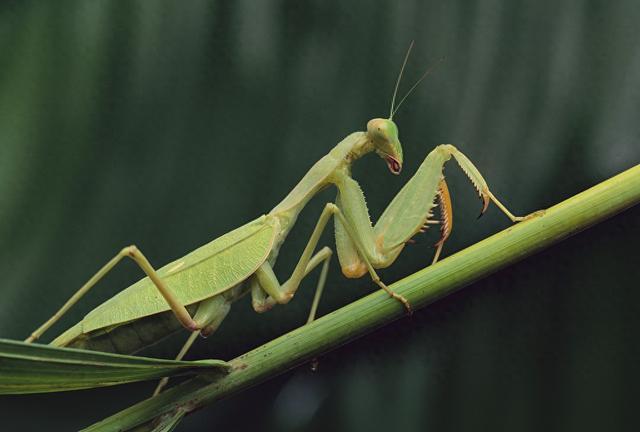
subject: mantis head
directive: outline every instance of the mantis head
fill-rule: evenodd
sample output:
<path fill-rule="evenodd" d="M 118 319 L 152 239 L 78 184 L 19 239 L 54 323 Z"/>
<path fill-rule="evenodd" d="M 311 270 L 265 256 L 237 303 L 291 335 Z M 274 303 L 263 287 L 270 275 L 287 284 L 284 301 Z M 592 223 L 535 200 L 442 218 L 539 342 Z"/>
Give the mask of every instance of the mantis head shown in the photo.
<path fill-rule="evenodd" d="M 413 91 L 429 74 L 433 69 L 434 66 L 428 68 L 409 90 L 396 106 L 396 98 L 403 72 L 413 46 L 415 42 L 412 41 L 408 49 L 396 82 L 392 98 L 389 119 L 378 118 L 370 120 L 367 125 L 367 135 L 373 144 L 376 153 L 386 161 L 391 172 L 397 176 L 400 172 L 402 167 L 403 157 L 402 148 L 398 136 L 398 129 L 392 118 L 402 104 Z M 445 58 L 440 58 L 441 63 Z"/>
<path fill-rule="evenodd" d="M 395 123 L 390 119 L 377 118 L 369 121 L 367 125 L 367 136 L 373 144 L 377 154 L 386 161 L 389 169 L 393 174 L 398 175 L 401 171 L 403 160 L 403 154 L 401 145 L 398 136 L 398 129 Z"/>

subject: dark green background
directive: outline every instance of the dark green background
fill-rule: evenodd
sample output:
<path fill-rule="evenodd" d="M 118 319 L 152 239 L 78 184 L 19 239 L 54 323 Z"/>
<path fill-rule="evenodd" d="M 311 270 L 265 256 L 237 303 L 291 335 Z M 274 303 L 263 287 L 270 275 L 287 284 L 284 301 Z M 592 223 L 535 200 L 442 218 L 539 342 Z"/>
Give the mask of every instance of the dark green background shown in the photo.
<path fill-rule="evenodd" d="M 403 176 L 393 177 L 377 157 L 360 160 L 353 174 L 363 185 L 374 219 L 426 155 L 438 143 L 453 142 L 475 162 L 497 194 L 513 211 L 521 214 L 549 206 L 638 163 L 640 159 L 640 3 L 633 1 L 526 0 L 393 2 L 245 1 L 232 2 L 178 1 L 1 2 L 0 15 L 0 337 L 23 338 L 50 315 L 85 280 L 121 247 L 135 242 L 158 266 L 273 208 L 309 167 L 350 131 L 362 130 L 369 118 L 387 115 L 393 85 L 405 50 L 412 38 L 417 42 L 402 85 L 404 89 L 441 56 L 447 57 L 397 114 L 406 161 Z M 640 209 L 636 208 L 594 228 L 322 358 L 318 374 L 303 367 L 186 418 L 179 431 L 238 430 L 252 426 L 275 431 L 314 430 L 513 430 L 520 431 L 637 430 L 638 334 Z M 6 430 L 77 430 L 149 395 L 152 383 L 100 390 L 0 399 L 0 417 Z M 303 323 L 314 283 L 308 282 L 291 304 L 261 316 L 252 312 L 248 299 L 238 302 L 216 336 L 199 341 L 190 358 L 212 357 L 229 359 Z M 446 168 L 454 201 L 454 232 L 444 251 L 448 255 L 509 225 L 495 207 L 476 222 L 480 202 L 455 165 Z M 133 264 L 124 263 L 47 335 L 45 341 L 141 275 Z M 334 191 L 325 191 L 306 209 L 282 252 L 277 273 L 284 279 L 300 252 L 324 203 L 334 198 Z M 334 261 L 321 311 L 330 311 L 373 290 L 370 280 L 344 280 Z M 426 235 L 381 276 L 390 283 L 429 264 L 437 234 Z M 156 347 L 150 354 L 173 356 L 183 337 Z"/>

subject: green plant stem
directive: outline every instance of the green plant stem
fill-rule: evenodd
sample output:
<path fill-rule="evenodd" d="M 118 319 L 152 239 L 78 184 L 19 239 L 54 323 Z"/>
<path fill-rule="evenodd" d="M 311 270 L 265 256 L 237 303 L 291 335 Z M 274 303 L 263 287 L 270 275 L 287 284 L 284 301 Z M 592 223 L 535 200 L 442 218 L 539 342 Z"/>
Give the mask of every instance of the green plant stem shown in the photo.
<path fill-rule="evenodd" d="M 404 307 L 380 290 L 334 312 L 265 344 L 231 361 L 234 369 L 228 375 L 209 382 L 203 377 L 194 378 L 159 395 L 141 402 L 90 427 L 85 431 L 126 430 L 178 409 L 192 411 L 271 378 L 405 315 Z M 392 285 L 392 289 L 404 296 L 418 309 L 479 279 L 618 213 L 640 202 L 640 164 L 622 173 L 562 202 L 540 214 L 506 229 Z"/>

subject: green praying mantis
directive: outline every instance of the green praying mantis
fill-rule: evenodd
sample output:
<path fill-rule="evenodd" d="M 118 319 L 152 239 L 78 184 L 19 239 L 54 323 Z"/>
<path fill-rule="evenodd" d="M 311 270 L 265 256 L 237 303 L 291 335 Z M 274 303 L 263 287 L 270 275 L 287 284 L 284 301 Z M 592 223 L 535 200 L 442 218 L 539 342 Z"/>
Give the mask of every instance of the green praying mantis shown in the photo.
<path fill-rule="evenodd" d="M 414 175 L 396 195 L 375 224 L 371 223 L 363 192 L 351 175 L 351 165 L 364 155 L 374 152 L 383 159 L 392 174 L 400 174 L 403 162 L 403 153 L 393 116 L 406 98 L 430 71 L 428 69 L 395 107 L 395 101 L 402 74 L 411 50 L 410 46 L 395 85 L 389 118 L 374 118 L 367 123 L 366 131 L 354 132 L 337 144 L 330 152 L 315 163 L 286 197 L 269 212 L 156 270 L 136 246 L 124 247 L 78 290 L 55 314 L 27 338 L 25 342 L 34 342 L 57 321 L 88 291 L 122 260 L 128 257 L 138 264 L 146 276 L 89 312 L 82 320 L 54 339 L 52 345 L 122 353 L 133 353 L 185 327 L 191 333 L 176 359 L 181 359 L 199 335 L 208 336 L 216 330 L 229 312 L 232 303 L 250 293 L 255 312 L 265 312 L 292 299 L 305 277 L 322 265 L 308 322 L 314 320 L 333 252 L 327 245 L 317 250 L 320 238 L 330 219 L 334 220 L 336 249 L 342 272 L 347 278 L 359 278 L 368 274 L 377 285 L 411 312 L 411 305 L 404 297 L 394 292 L 381 280 L 376 270 L 392 265 L 411 238 L 433 225 L 440 225 L 440 239 L 437 243 L 433 263 L 437 261 L 452 228 L 451 200 L 443 172 L 444 164 L 453 157 L 472 183 L 482 200 L 482 214 L 492 201 L 514 222 L 524 219 L 515 216 L 493 195 L 479 171 L 466 156 L 450 144 L 439 145 L 429 153 Z M 332 185 L 338 190 L 335 201 L 326 204 L 290 277 L 282 283 L 275 275 L 274 268 L 281 247 L 294 226 L 299 213 L 318 192 Z M 434 218 L 434 209 L 438 205 L 440 218 Z"/>

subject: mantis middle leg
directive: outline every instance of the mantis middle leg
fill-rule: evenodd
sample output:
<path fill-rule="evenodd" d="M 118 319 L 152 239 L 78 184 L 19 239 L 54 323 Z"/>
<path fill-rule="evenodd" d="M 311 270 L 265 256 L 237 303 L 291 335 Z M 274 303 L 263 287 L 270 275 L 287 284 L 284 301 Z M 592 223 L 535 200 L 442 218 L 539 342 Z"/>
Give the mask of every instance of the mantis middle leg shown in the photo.
<path fill-rule="evenodd" d="M 276 304 L 285 304 L 289 302 L 297 290 L 303 278 L 318 265 L 323 262 L 325 263 L 322 272 L 316 291 L 322 292 L 328 264 L 333 251 L 327 247 L 323 248 L 317 254 L 312 255 L 327 224 L 333 213 L 335 205 L 330 203 L 325 206 L 303 251 L 300 258 L 288 280 L 281 284 L 277 279 L 269 262 L 263 263 L 256 272 L 252 284 L 252 305 L 257 312 L 263 312 L 270 309 Z M 316 313 L 313 306 L 310 318 Z"/>
<path fill-rule="evenodd" d="M 261 313 L 269 310 L 278 303 L 275 298 L 281 297 L 279 291 L 283 288 L 277 281 L 274 274 L 273 278 L 267 275 L 266 289 L 262 285 L 257 276 L 253 281 L 251 286 L 252 306 L 256 312 Z M 322 263 L 322 269 L 316 287 L 314 297 L 306 323 L 312 322 L 315 318 L 319 302 L 324 289 L 330 261 L 333 252 L 330 248 L 324 247 L 310 259 L 305 270 L 303 277 L 305 277 L 320 264 Z M 268 292 L 277 292 L 276 297 L 271 296 Z M 267 274 L 273 272 L 266 269 Z"/>
<path fill-rule="evenodd" d="M 267 310 L 276 303 L 283 304 L 289 302 L 297 290 L 303 277 L 317 265 L 321 262 L 330 258 L 330 250 L 326 248 L 322 250 L 314 257 L 310 258 L 329 219 L 333 214 L 347 229 L 347 235 L 360 251 L 365 251 L 356 232 L 347 220 L 338 206 L 329 202 L 325 207 L 304 250 L 302 255 L 291 276 L 286 282 L 280 284 L 269 262 L 263 263 L 255 274 L 256 280 L 252 288 L 252 293 L 254 309 L 259 312 Z M 400 301 L 410 313 L 411 307 L 407 300 L 391 290 L 381 281 L 373 266 L 363 253 L 365 265 L 371 276 L 373 281 L 390 295 Z M 313 307 L 308 320 L 313 320 L 315 311 Z M 321 292 L 322 287 L 319 283 L 317 291 Z M 322 256 L 323 251 L 327 251 L 327 257 Z M 261 293 L 261 290 L 268 294 L 268 297 Z M 320 277 L 323 285 L 324 278 Z"/>

